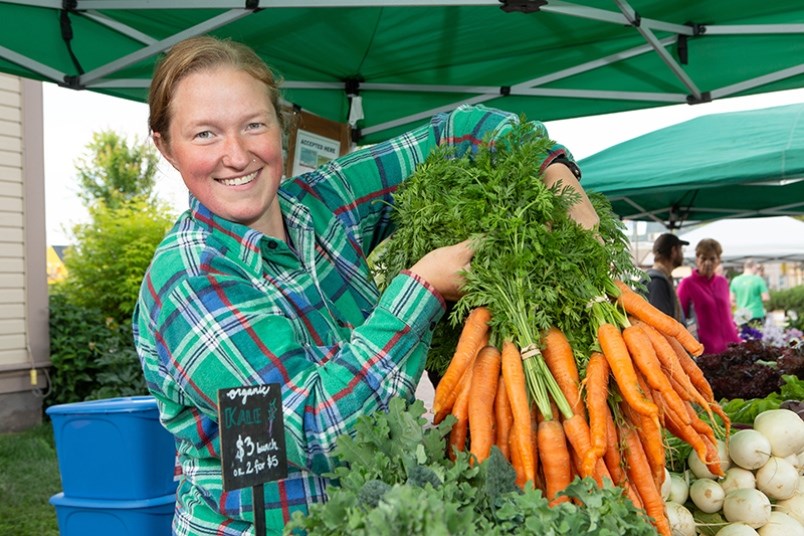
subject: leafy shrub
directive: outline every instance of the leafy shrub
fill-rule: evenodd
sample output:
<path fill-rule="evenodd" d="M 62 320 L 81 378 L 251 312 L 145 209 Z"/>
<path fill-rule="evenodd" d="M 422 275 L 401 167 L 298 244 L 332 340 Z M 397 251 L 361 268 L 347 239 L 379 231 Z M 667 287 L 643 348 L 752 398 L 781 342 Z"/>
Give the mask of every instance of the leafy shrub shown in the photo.
<path fill-rule="evenodd" d="M 115 208 L 110 208 L 101 203 L 90 209 L 92 223 L 76 225 L 74 229 L 76 245 L 65 250 L 65 265 L 69 274 L 64 289 L 70 302 L 89 308 L 96 308 L 119 323 L 124 323 L 131 317 L 137 298 L 142 280 L 156 248 L 173 222 L 173 216 L 165 208 L 141 198 L 136 198 Z"/>
<path fill-rule="evenodd" d="M 795 328 L 804 331 L 804 284 L 799 286 L 783 290 L 774 290 L 770 291 L 770 295 L 771 299 L 768 305 L 768 310 L 784 310 L 786 319 L 786 327 L 791 328 Z"/>
<path fill-rule="evenodd" d="M 52 289 L 50 299 L 50 339 L 52 368 L 50 373 L 51 391 L 45 402 L 46 406 L 95 399 L 147 394 L 140 364 L 134 347 L 130 321 L 118 322 L 106 316 L 97 308 L 78 305 L 70 301 L 58 285 Z"/>

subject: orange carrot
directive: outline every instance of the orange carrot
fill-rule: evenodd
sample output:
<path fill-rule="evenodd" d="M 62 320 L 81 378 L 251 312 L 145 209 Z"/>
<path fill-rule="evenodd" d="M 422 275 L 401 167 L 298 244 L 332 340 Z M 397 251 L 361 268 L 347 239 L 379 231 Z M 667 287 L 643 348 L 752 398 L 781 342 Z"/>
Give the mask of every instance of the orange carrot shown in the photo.
<path fill-rule="evenodd" d="M 704 349 L 703 345 L 696 339 L 694 337 L 684 325 L 682 325 L 675 337 L 686 350 L 696 357 L 701 355 Z"/>
<path fill-rule="evenodd" d="M 488 323 L 491 317 L 489 310 L 484 307 L 477 307 L 470 312 L 466 319 L 453 356 L 447 369 L 435 389 L 433 407 L 433 413 L 437 415 L 441 412 L 449 396 L 459 383 L 465 372 L 469 367 L 480 348 L 483 341 L 488 331 Z"/>
<path fill-rule="evenodd" d="M 626 495 L 633 503 L 638 509 L 643 509 L 643 504 L 641 499 L 636 491 L 632 485 L 626 479 L 622 486 L 624 488 Z"/>
<path fill-rule="evenodd" d="M 630 422 L 634 424 L 635 430 L 640 439 L 647 460 L 651 470 L 651 474 L 657 487 L 661 487 L 661 483 L 665 476 L 664 470 L 666 461 L 666 453 L 663 441 L 662 429 L 657 420 L 648 418 L 639 414 L 634 411 L 626 404 L 622 404 L 621 408 L 623 413 Z"/>
<path fill-rule="evenodd" d="M 693 384 L 708 401 L 714 401 L 713 393 L 710 386 L 703 373 L 693 358 L 677 339 L 671 336 L 664 335 L 666 339 L 676 353 L 679 363 L 684 371 L 688 376 Z"/>
<path fill-rule="evenodd" d="M 684 371 L 675 350 L 664 336 L 652 327 L 640 321 L 637 323 L 648 337 L 661 364 L 675 390 L 683 400 L 691 401 L 698 404 L 707 411 L 712 419 L 712 413 L 705 398 L 694 387 L 689 377 Z"/>
<path fill-rule="evenodd" d="M 496 445 L 506 459 L 511 460 L 511 454 L 509 446 L 509 440 L 510 432 L 513 422 L 513 418 L 505 386 L 504 378 L 500 376 L 498 382 L 497 392 L 494 404 L 496 427 Z"/>
<path fill-rule="evenodd" d="M 546 489 L 545 495 L 551 505 L 568 500 L 567 496 L 556 497 L 557 493 L 563 490 L 570 484 L 572 471 L 570 453 L 567 445 L 565 433 L 561 424 L 555 419 L 550 420 L 543 420 L 539 425 L 537 436 L 538 440 L 539 450 L 542 454 L 541 459 L 541 466 L 543 471 Z"/>
<path fill-rule="evenodd" d="M 604 454 L 605 464 L 611 476 L 613 483 L 617 485 L 622 485 L 626 480 L 622 467 L 622 459 L 620 449 L 619 435 L 611 412 L 607 406 L 606 422 L 607 426 L 606 434 L 607 442 L 606 450 Z"/>
<path fill-rule="evenodd" d="M 730 437 L 731 423 L 730 419 L 715 400 L 713 392 L 708 381 L 695 361 L 687 352 L 678 341 L 670 337 L 665 337 L 676 352 L 680 364 L 689 378 L 691 383 L 709 404 L 708 405 L 723 421 L 725 429 L 725 437 Z"/>
<path fill-rule="evenodd" d="M 544 347 L 541 352 L 549 369 L 572 409 L 573 413 L 585 415 L 585 410 L 579 392 L 580 379 L 574 354 L 571 345 L 563 332 L 556 327 L 552 327 L 545 332 L 543 339 Z"/>
<path fill-rule="evenodd" d="M 591 448 L 584 458 L 582 474 L 591 474 L 598 460 L 604 456 L 607 445 L 607 421 L 606 416 L 609 412 L 608 405 L 608 381 L 610 370 L 604 355 L 599 352 L 593 352 L 588 361 L 586 369 L 586 377 L 584 381 L 586 392 L 586 403 L 588 414 L 590 432 Z"/>
<path fill-rule="evenodd" d="M 534 486 L 535 488 L 544 489 L 544 485 L 540 478 L 539 465 L 540 456 L 539 456 L 537 432 L 540 414 L 536 403 L 532 401 L 530 410 L 531 422 L 530 430 L 531 434 L 531 450 L 534 461 L 534 473 L 535 477 Z"/>
<path fill-rule="evenodd" d="M 689 422 L 689 418 L 683 407 L 683 402 L 678 394 L 673 388 L 667 377 L 662 370 L 660 362 L 646 333 L 637 325 L 630 325 L 623 330 L 622 335 L 633 361 L 646 380 L 650 387 L 662 393 L 665 403 L 672 405 L 679 416 Z"/>
<path fill-rule="evenodd" d="M 675 338 L 694 355 L 700 355 L 704 347 L 687 331 L 686 327 L 674 318 L 666 314 L 654 306 L 641 295 L 635 292 L 621 281 L 615 281 L 620 293 L 617 300 L 627 313 L 632 315 L 655 328 L 660 332 Z"/>
<path fill-rule="evenodd" d="M 502 360 L 502 372 L 514 421 L 514 429 L 515 435 L 513 439 L 517 444 L 519 454 L 527 481 L 535 482 L 535 462 L 531 445 L 531 420 L 530 409 L 526 387 L 526 383 L 520 350 L 511 340 L 505 340 L 503 344 L 501 360 Z"/>
<path fill-rule="evenodd" d="M 624 399 L 640 414 L 655 417 L 658 413 L 658 409 L 655 404 L 646 399 L 644 393 L 639 391 L 636 372 L 622 335 L 619 329 L 614 324 L 604 323 L 598 329 L 598 341 L 621 393 Z"/>
<path fill-rule="evenodd" d="M 445 401 L 438 412 L 435 412 L 433 419 L 433 424 L 438 424 L 443 421 L 444 418 L 452 412 L 452 408 L 461 390 L 462 383 L 466 374 L 465 370 L 464 374 L 459 381 L 457 386 L 448 394 Z M 488 345 L 489 336 L 487 332 L 481 342 L 478 351 Z M 467 369 L 472 368 L 477 355 L 476 353 L 467 367 Z"/>
<path fill-rule="evenodd" d="M 527 479 L 519 450 L 519 444 L 516 438 L 516 423 L 513 421 L 510 431 L 510 441 L 509 439 L 511 462 L 516 474 L 516 485 L 523 489 L 527 481 Z"/>
<path fill-rule="evenodd" d="M 712 450 L 708 437 L 697 432 L 691 424 L 686 424 L 680 421 L 674 413 L 668 411 L 664 423 L 665 428 L 673 435 L 690 445 L 696 453 L 701 461 L 706 465 L 710 472 L 717 476 L 724 476 L 724 472 L 720 466 L 719 456 L 716 449 Z"/>
<path fill-rule="evenodd" d="M 585 419 L 580 415 L 576 413 L 571 417 L 562 420 L 562 425 L 564 429 L 564 433 L 571 449 L 577 457 L 580 465 L 579 474 L 583 477 L 592 476 L 594 472 L 594 465 L 590 466 L 588 471 L 584 471 L 583 461 L 591 449 L 591 443 L 589 427 Z"/>
<path fill-rule="evenodd" d="M 664 502 L 661 496 L 660 489 L 656 485 L 652 477 L 652 473 L 641 442 L 636 432 L 629 427 L 625 426 L 621 429 L 621 433 L 625 447 L 624 452 L 627 463 L 627 470 L 629 481 L 639 495 L 646 513 L 653 518 L 653 523 L 659 533 L 663 536 L 671 536 L 672 532 L 664 510 Z"/>
<path fill-rule="evenodd" d="M 687 402 L 685 404 L 685 408 L 690 419 L 691 426 L 700 434 L 707 437 L 714 442 L 716 439 L 714 432 L 710 425 L 701 419 L 691 404 Z"/>
<path fill-rule="evenodd" d="M 468 406 L 474 369 L 472 364 L 465 372 L 460 385 L 460 391 L 451 412 L 456 419 L 451 430 L 449 444 L 449 453 L 450 459 L 454 460 L 455 455 L 454 451 L 464 451 L 466 443 L 468 427 Z"/>
<path fill-rule="evenodd" d="M 564 419 L 562 423 L 566 437 L 581 466 L 579 473 L 581 477 L 593 477 L 601 487 L 603 484 L 603 478 L 614 481 L 601 458 L 594 458 L 594 462 L 588 468 L 584 463 L 592 449 L 589 426 L 585 419 L 579 414 L 575 414 L 568 419 Z"/>
<path fill-rule="evenodd" d="M 485 346 L 478 354 L 473 367 L 472 383 L 469 391 L 468 412 L 470 443 L 470 451 L 480 463 L 487 458 L 495 441 L 494 418 L 494 403 L 497 392 L 497 386 L 500 375 L 501 358 L 499 350 L 493 346 Z"/>

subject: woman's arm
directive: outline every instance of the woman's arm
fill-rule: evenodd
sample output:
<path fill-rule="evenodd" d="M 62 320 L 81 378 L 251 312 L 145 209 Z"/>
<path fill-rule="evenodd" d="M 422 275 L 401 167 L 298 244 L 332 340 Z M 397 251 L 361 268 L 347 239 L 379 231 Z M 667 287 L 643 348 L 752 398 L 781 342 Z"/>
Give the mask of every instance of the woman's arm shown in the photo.
<path fill-rule="evenodd" d="M 278 382 L 282 387 L 288 458 L 291 464 L 321 474 L 332 469 L 330 455 L 337 437 L 350 430 L 359 417 L 384 408 L 392 396 L 413 397 L 435 324 L 445 307 L 433 288 L 412 273 L 398 276 L 362 325 L 341 327 L 324 311 L 298 309 L 303 301 L 279 298 L 239 276 L 216 274 L 188 279 L 159 296 L 160 307 L 140 307 L 138 314 L 138 347 L 149 389 L 160 399 L 167 428 L 181 439 L 193 445 L 199 457 L 217 456 L 217 393 L 220 388 Z M 152 321 L 147 311 L 158 311 Z"/>
<path fill-rule="evenodd" d="M 583 227 L 590 230 L 595 228 L 599 223 L 599 218 L 576 176 L 569 167 L 559 162 L 557 162 L 548 166 L 544 171 L 544 183 L 549 187 L 561 180 L 564 187 L 569 187 L 582 196 L 580 202 L 573 205 L 570 209 L 570 216 Z"/>

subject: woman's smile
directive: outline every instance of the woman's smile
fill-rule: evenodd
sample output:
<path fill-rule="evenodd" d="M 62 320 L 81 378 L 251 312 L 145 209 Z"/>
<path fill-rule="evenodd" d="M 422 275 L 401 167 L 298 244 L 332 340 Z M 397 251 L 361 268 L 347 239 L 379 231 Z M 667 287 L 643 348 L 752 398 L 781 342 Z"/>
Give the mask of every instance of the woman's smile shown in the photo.
<path fill-rule="evenodd" d="M 229 178 L 225 178 L 215 179 L 219 182 L 227 186 L 241 186 L 247 184 L 251 182 L 257 177 L 259 170 L 246 175 L 239 177 Z"/>

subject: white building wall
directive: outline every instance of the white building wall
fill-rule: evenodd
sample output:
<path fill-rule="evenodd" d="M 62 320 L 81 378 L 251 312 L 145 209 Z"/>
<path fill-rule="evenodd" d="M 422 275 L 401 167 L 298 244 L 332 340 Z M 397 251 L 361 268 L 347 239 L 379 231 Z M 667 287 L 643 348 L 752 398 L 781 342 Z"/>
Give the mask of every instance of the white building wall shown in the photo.
<path fill-rule="evenodd" d="M 41 83 L 0 73 L 0 432 L 27 428 L 41 421 L 42 390 L 46 388 L 46 369 L 49 365 L 48 305 L 47 300 L 43 146 L 42 93 Z"/>

